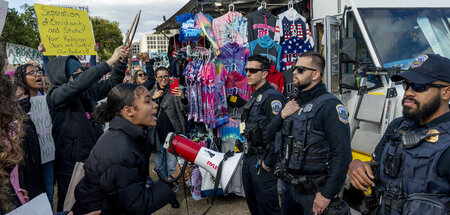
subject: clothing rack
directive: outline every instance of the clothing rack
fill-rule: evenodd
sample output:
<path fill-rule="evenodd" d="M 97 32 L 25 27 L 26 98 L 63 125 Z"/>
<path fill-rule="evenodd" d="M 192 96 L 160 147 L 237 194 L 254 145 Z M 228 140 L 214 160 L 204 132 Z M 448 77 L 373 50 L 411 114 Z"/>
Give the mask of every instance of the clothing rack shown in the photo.
<path fill-rule="evenodd" d="M 267 3 L 265 2 L 267 1 L 263 0 L 261 2 L 258 0 L 257 3 L 262 4 L 260 5 L 264 7 L 262 8 L 267 8 L 263 5 L 270 6 L 283 6 L 288 5 L 288 6 L 302 2 L 304 0 L 291 0 L 287 2 L 289 3 Z"/>

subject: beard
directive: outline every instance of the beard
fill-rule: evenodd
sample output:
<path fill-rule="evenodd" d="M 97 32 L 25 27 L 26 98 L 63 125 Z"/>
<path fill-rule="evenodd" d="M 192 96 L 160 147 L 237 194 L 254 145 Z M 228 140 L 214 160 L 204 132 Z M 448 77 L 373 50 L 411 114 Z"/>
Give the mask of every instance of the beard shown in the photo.
<path fill-rule="evenodd" d="M 441 100 L 440 96 L 436 95 L 428 104 L 422 104 L 418 101 L 411 97 L 407 97 L 402 100 L 402 104 L 403 108 L 402 113 L 404 118 L 409 121 L 420 122 L 420 121 L 428 118 L 433 114 L 439 109 L 441 104 Z M 403 106 L 404 100 L 406 99 L 413 100 L 417 107 L 416 111 L 412 111 L 410 107 Z M 422 109 L 421 111 L 421 106 L 423 106 Z"/>
<path fill-rule="evenodd" d="M 311 80 L 303 82 L 300 82 L 300 80 L 297 80 L 297 83 L 293 83 L 294 86 L 300 90 L 298 91 L 301 91 L 305 89 L 306 88 L 311 85 Z"/>

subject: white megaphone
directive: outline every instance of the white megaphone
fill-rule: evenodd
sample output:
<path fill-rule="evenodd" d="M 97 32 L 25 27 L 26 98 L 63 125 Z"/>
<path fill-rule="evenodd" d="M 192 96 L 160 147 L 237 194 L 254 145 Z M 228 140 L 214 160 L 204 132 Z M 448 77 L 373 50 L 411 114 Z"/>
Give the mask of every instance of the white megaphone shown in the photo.
<path fill-rule="evenodd" d="M 206 148 L 201 146 L 197 143 L 186 138 L 180 135 L 170 132 L 167 136 L 165 141 L 164 148 L 168 150 L 171 154 L 179 155 L 188 161 L 197 165 L 203 168 L 216 177 L 219 167 L 219 165 L 224 158 L 224 153 L 217 152 Z M 238 165 L 241 159 L 242 159 L 243 153 L 234 153 L 234 155 L 228 158 L 223 162 L 222 166 L 222 170 L 220 179 L 218 179 L 223 191 L 226 191 L 234 175 Z"/>

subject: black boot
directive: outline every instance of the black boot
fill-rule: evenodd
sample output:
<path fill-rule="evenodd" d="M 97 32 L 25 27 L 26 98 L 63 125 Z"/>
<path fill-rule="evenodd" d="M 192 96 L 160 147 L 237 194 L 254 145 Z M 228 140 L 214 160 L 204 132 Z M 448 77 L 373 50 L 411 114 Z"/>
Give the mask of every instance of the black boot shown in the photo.
<path fill-rule="evenodd" d="M 174 208 L 180 208 L 180 204 L 176 198 L 175 195 L 174 197 L 170 203 L 171 207 Z"/>

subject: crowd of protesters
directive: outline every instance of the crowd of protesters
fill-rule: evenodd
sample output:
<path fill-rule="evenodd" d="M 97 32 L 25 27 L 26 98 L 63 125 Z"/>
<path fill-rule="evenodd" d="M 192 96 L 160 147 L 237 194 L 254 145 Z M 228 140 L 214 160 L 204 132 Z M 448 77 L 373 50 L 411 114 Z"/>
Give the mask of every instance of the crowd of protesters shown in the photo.
<path fill-rule="evenodd" d="M 150 91 L 167 92 L 167 78 L 158 76 L 167 76 L 167 68 L 157 68 L 155 77 L 153 68 L 154 60 L 149 58 L 147 54 L 139 54 L 147 72 L 138 69 L 131 77 L 127 70 L 127 65 L 130 48 L 123 46 L 116 48 L 111 58 L 96 65 L 96 56 L 92 56 L 89 65 L 82 65 L 75 56 L 59 56 L 50 60 L 47 56 L 43 56 L 43 65 L 36 65 L 33 61 L 16 67 L 5 65 L 7 61 L 0 57 L 0 101 L 1 105 L 0 140 L 0 215 L 6 214 L 23 204 L 19 196 L 28 201 L 43 193 L 47 194 L 50 203 L 53 207 L 55 186 L 57 195 L 55 209 L 61 214 L 101 214 L 96 208 L 102 208 L 106 214 L 127 213 L 152 213 L 170 202 L 174 208 L 180 206 L 170 185 L 160 182 L 152 182 L 149 178 L 149 159 L 151 151 L 156 151 L 155 161 L 159 162 L 156 169 L 169 179 L 179 172 L 180 168 L 175 159 L 170 159 L 169 154 L 162 150 L 163 135 L 180 129 L 181 120 L 165 122 L 162 130 L 156 128 L 157 115 L 170 116 L 183 114 L 188 104 L 180 89 L 176 89 L 174 95 L 165 93 L 157 93 L 158 98 L 154 98 Z M 42 164 L 39 135 L 31 118 L 31 98 L 36 96 L 45 96 L 53 125 L 52 131 L 55 147 L 55 160 Z M 85 176 L 74 190 L 76 202 L 71 211 L 64 211 L 64 203 L 76 162 L 85 162 Z M 20 189 L 15 191 L 12 181 L 14 170 L 18 170 Z M 167 110 L 167 105 L 176 105 L 181 108 L 175 113 Z M 41 53 L 45 53 L 45 48 L 41 43 L 38 48 Z M 109 123 L 109 129 L 105 130 L 105 123 Z M 106 98 L 106 102 L 99 103 Z"/>

